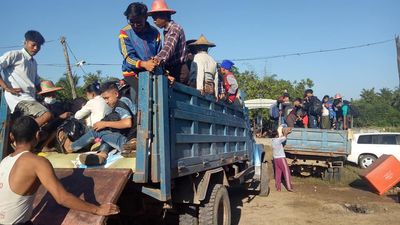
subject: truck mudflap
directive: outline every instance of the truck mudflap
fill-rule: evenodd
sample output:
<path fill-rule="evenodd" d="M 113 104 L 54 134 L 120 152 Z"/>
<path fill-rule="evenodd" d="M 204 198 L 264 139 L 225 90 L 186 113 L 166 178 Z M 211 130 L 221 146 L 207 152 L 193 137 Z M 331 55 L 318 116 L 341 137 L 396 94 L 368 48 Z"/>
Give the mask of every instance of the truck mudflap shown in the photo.
<path fill-rule="evenodd" d="M 132 173 L 131 169 L 55 169 L 56 174 L 67 191 L 93 204 L 107 203 L 109 202 L 116 203 L 122 192 L 128 180 Z M 33 204 L 34 208 L 32 219 L 33 224 L 75 225 L 96 225 L 105 224 L 107 218 L 103 216 L 98 216 L 83 212 L 68 209 L 58 204 L 50 194 L 41 186 L 37 193 Z"/>

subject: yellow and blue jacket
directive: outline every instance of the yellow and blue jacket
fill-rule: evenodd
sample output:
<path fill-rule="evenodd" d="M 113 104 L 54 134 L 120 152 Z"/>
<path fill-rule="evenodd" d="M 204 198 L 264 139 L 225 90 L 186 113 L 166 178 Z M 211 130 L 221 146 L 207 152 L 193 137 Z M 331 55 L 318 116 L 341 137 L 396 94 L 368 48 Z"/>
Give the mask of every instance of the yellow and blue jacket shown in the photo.
<path fill-rule="evenodd" d="M 120 51 L 123 56 L 122 70 L 124 77 L 131 76 L 137 76 L 139 72 L 145 71 L 141 66 L 141 61 L 146 61 L 158 54 L 161 49 L 161 41 L 160 34 L 157 29 L 146 22 L 146 27 L 143 32 L 137 33 L 132 29 L 130 25 L 125 26 L 120 32 L 119 37 L 119 47 Z"/>

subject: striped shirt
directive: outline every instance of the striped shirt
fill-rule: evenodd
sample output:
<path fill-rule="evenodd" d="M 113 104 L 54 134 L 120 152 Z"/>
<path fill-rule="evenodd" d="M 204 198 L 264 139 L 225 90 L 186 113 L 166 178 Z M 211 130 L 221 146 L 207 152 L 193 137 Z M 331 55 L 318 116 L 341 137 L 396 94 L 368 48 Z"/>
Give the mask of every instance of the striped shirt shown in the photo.
<path fill-rule="evenodd" d="M 164 45 L 159 53 L 155 57 L 155 59 L 163 63 L 167 66 L 182 64 L 187 61 L 187 53 L 185 36 L 183 28 L 179 25 L 173 21 L 170 21 L 168 25 L 164 31 Z"/>

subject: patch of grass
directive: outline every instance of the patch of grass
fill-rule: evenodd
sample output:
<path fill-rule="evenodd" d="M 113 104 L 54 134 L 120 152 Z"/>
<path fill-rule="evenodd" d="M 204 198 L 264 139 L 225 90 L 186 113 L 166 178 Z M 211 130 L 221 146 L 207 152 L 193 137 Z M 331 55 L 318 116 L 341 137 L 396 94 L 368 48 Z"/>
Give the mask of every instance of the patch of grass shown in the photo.
<path fill-rule="evenodd" d="M 318 177 L 309 177 L 293 176 L 293 180 L 298 183 L 303 183 L 319 185 L 326 185 L 345 186 L 357 186 L 361 187 L 363 186 L 367 186 L 367 184 L 363 181 L 361 179 L 358 174 L 359 174 L 362 169 L 359 168 L 351 165 L 345 164 L 342 170 L 341 179 L 339 182 L 323 180 L 322 178 Z"/>

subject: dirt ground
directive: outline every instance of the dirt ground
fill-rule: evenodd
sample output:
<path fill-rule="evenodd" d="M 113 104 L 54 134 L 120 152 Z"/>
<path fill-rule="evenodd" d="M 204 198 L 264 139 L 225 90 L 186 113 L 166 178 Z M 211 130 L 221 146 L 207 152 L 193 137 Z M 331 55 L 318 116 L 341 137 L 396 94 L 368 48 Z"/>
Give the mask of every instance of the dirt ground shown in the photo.
<path fill-rule="evenodd" d="M 262 197 L 255 195 L 255 191 L 245 191 L 239 188 L 229 188 L 231 204 L 232 216 L 232 225 L 303 225 L 316 224 L 355 225 L 400 224 L 400 204 L 395 190 L 391 190 L 383 196 L 376 195 L 358 176 L 359 169 L 350 165 L 346 165 L 344 170 L 341 183 L 332 183 L 316 178 L 306 178 L 294 177 L 293 181 L 295 192 L 288 192 L 283 188 L 282 192 L 277 192 L 274 187 L 275 182 L 272 178 L 270 182 L 271 192 L 268 197 Z"/>

